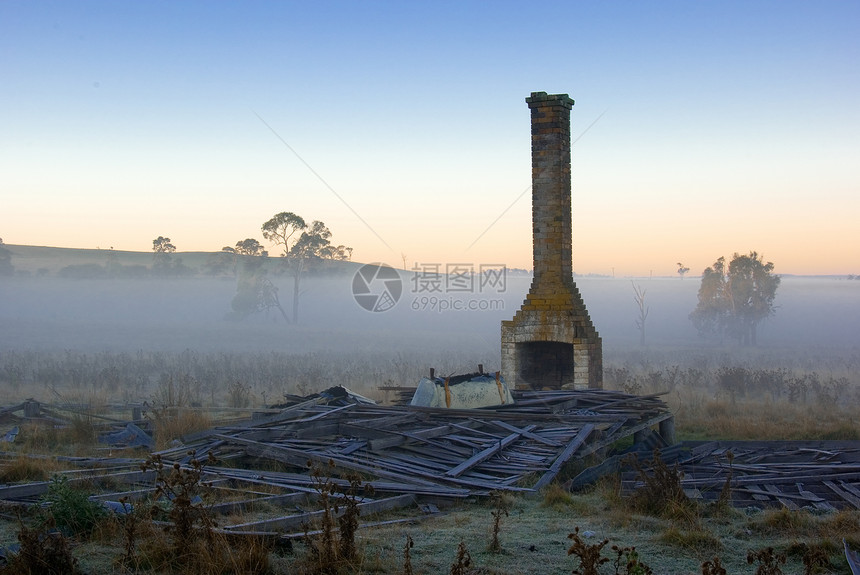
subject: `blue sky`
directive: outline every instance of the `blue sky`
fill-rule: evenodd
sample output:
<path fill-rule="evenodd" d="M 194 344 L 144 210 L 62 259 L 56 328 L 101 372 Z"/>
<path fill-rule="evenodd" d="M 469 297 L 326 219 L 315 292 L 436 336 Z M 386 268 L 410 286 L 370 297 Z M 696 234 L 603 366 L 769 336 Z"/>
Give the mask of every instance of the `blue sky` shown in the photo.
<path fill-rule="evenodd" d="M 469 262 L 531 267 L 529 114 L 524 99 L 533 91 L 570 94 L 576 101 L 572 116 L 574 263 L 576 272 L 671 276 L 680 260 L 698 272 L 721 255 L 758 250 L 783 273 L 860 273 L 860 112 L 857 105 L 860 83 L 860 2 L 546 2 L 531 6 L 502 2 L 1 2 L 0 8 L 0 235 L 6 243 L 149 251 L 156 236 L 169 236 L 180 251 L 214 251 L 250 236 L 263 241 L 259 226 L 278 211 L 291 211 L 328 224 L 335 242 L 352 246 L 357 261 Z"/>

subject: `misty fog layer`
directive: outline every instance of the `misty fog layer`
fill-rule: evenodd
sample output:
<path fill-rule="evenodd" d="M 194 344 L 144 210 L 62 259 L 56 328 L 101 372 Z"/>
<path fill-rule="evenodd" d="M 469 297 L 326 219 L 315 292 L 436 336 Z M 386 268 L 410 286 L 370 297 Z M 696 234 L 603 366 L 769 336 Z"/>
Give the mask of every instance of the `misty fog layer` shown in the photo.
<path fill-rule="evenodd" d="M 513 316 L 528 291 L 530 277 L 508 277 L 505 289 L 484 293 L 430 293 L 417 291 L 407 274 L 403 275 L 403 292 L 396 306 L 385 312 L 367 312 L 352 297 L 352 275 L 303 279 L 298 325 L 286 324 L 276 310 L 255 314 L 237 322 L 226 319 L 237 287 L 234 279 L 127 280 L 65 280 L 53 278 L 9 278 L 0 283 L 0 350 L 69 350 L 79 352 L 179 351 L 189 349 L 204 352 L 267 352 L 305 353 L 315 351 L 336 353 L 393 352 L 435 355 L 451 350 L 474 355 L 475 360 L 498 366 L 500 322 Z M 638 347 L 640 335 L 635 323 L 640 311 L 634 298 L 634 284 L 645 292 L 647 347 L 715 345 L 697 336 L 688 318 L 697 301 L 698 278 L 621 279 L 578 277 L 577 284 L 606 349 Z M 828 347 L 851 348 L 860 344 L 860 281 L 785 277 L 776 295 L 777 314 L 760 325 L 759 347 Z M 292 281 L 288 275 L 274 278 L 284 309 L 291 310 Z M 457 300 L 462 308 L 471 301 L 476 310 L 453 310 Z"/>

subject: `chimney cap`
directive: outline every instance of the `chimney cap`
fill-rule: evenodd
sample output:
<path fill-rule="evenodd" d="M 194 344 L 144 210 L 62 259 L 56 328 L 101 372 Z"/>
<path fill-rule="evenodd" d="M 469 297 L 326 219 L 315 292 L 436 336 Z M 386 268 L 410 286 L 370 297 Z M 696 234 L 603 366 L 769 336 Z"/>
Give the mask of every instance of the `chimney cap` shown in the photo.
<path fill-rule="evenodd" d="M 574 100 L 570 98 L 568 94 L 548 94 L 545 92 L 532 92 L 530 97 L 525 98 L 525 100 L 529 107 L 555 106 L 560 105 L 570 108 L 574 105 Z"/>

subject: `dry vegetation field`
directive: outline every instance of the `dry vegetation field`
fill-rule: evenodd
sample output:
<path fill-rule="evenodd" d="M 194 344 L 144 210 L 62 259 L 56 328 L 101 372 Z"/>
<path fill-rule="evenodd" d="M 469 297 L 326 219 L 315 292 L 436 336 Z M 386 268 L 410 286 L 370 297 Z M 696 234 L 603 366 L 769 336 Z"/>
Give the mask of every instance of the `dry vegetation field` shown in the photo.
<path fill-rule="evenodd" d="M 753 574 L 849 572 L 842 550 L 843 540 L 860 550 L 860 516 L 856 511 L 758 510 L 676 501 L 655 513 L 638 498 L 622 496 L 618 477 L 610 476 L 583 492 L 569 493 L 561 485 L 590 462 L 572 461 L 549 488 L 534 496 L 510 496 L 464 501 L 427 517 L 410 509 L 362 519 L 378 526 L 334 531 L 335 523 L 309 526 L 321 532 L 310 542 L 293 541 L 292 548 L 224 539 L 199 512 L 196 495 L 209 505 L 205 487 L 196 483 L 193 468 L 176 477 L 167 468 L 156 487 L 183 504 L 120 517 L 91 508 L 86 491 L 63 483 L 64 457 L 127 457 L 156 468 L 146 449 L 109 451 L 95 440 L 103 417 L 128 420 L 132 407 L 146 401 L 159 448 L 182 436 L 280 401 L 285 394 L 304 395 L 338 384 L 385 402 L 384 385 L 412 385 L 433 366 L 439 374 L 471 372 L 479 362 L 492 371 L 499 364 L 498 325 L 520 305 L 528 280 L 511 279 L 504 309 L 495 313 L 446 315 L 412 312 L 407 305 L 388 314 L 365 313 L 350 300 L 349 279 L 308 280 L 300 325 L 286 326 L 265 315 L 240 323 L 223 320 L 237 284 L 229 278 L 170 280 L 62 280 L 32 275 L 0 281 L 0 404 L 11 405 L 32 396 L 68 417 L 70 425 L 22 426 L 14 443 L 0 443 L 0 485 L 51 480 L 51 488 L 38 508 L 11 506 L 0 510 L 0 548 L 18 542 L 55 566 L 55 572 L 96 573 L 483 573 L 584 574 L 707 573 Z M 785 280 L 776 302 L 782 306 L 762 332 L 760 349 L 742 349 L 697 341 L 685 317 L 695 304 L 696 280 L 645 282 L 650 313 L 647 346 L 639 347 L 630 281 L 587 278 L 578 284 L 604 341 L 605 387 L 636 394 L 661 393 L 675 415 L 678 439 L 836 439 L 860 441 L 860 295 L 853 282 Z M 318 496 L 343 510 L 350 507 L 350 494 L 327 491 L 325 473 L 321 470 Z M 0 573 L 49 572 L 20 564 L 0 569 Z M 66 536 L 44 535 L 52 525 L 61 527 Z M 2 434 L 14 424 L 2 422 Z M 289 278 L 278 278 L 284 291 Z"/>
<path fill-rule="evenodd" d="M 353 533 L 354 552 L 341 556 L 342 535 L 310 544 L 295 542 L 291 551 L 188 534 L 182 548 L 195 548 L 194 560 L 171 554 L 182 519 L 164 515 L 168 530 L 152 523 L 151 517 L 121 518 L 98 514 L 87 527 L 67 528 L 69 552 L 82 572 L 125 572 L 420 573 L 586 573 L 593 553 L 610 560 L 598 566 L 600 573 L 699 573 L 702 564 L 717 557 L 728 573 L 754 573 L 763 565 L 788 573 L 849 572 L 842 551 L 842 539 L 860 549 L 860 515 L 854 511 L 823 513 L 807 510 L 740 510 L 683 501 L 656 514 L 647 512 L 635 498 L 621 496 L 619 480 L 610 476 L 584 492 L 568 493 L 560 485 L 585 465 L 574 461 L 551 487 L 534 497 L 511 496 L 460 503 L 426 519 L 404 511 L 363 519 L 383 523 Z M 96 456 L 104 453 L 95 440 L 99 413 L 115 413 L 122 400 L 145 398 L 164 415 L 154 420 L 158 444 L 163 444 L 186 432 L 211 426 L 221 414 L 214 407 L 261 407 L 284 392 L 301 394 L 335 382 L 382 401 L 379 385 L 404 382 L 425 371 L 425 364 L 399 355 L 241 354 L 184 352 L 127 354 L 3 353 L 0 380 L 4 398 L 35 394 L 55 406 L 81 411 L 69 427 L 23 427 L 15 443 L 5 445 L 0 483 L 48 480 L 64 468 L 55 455 Z M 810 350 L 807 356 L 790 350 L 686 349 L 612 350 L 606 365 L 606 386 L 636 394 L 662 392 L 675 413 L 679 439 L 860 439 L 858 353 L 851 350 Z M 9 545 L 52 518 L 52 513 L 81 514 L 87 503 L 66 486 L 59 485 L 49 509 L 4 509 L 0 545 Z M 748 564 L 748 552 L 759 552 L 773 547 L 774 557 L 763 555 Z M 147 461 L 146 451 L 121 454 Z M 187 520 L 205 531 L 200 517 Z M 452 357 L 452 366 L 466 358 Z"/>

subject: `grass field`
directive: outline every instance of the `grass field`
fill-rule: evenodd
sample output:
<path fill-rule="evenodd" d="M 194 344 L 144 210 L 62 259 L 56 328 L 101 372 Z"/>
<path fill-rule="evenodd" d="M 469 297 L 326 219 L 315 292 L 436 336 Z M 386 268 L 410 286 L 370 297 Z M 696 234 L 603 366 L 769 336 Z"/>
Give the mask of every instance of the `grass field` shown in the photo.
<path fill-rule="evenodd" d="M 613 544 L 621 548 L 634 547 L 639 559 L 656 573 L 699 573 L 701 564 L 718 556 L 729 573 L 754 573 L 758 564 L 747 564 L 747 553 L 773 547 L 778 555 L 786 555 L 783 573 L 849 572 L 841 553 L 842 538 L 860 547 L 860 514 L 851 510 L 836 513 L 742 510 L 692 504 L 655 516 L 640 511 L 632 500 L 620 495 L 618 482 L 611 477 L 582 493 L 569 494 L 558 486 L 580 468 L 572 463 L 551 487 L 536 497 L 505 497 L 506 513 L 498 523 L 498 548 L 492 549 L 495 503 L 491 500 L 468 501 L 443 510 L 440 516 L 423 518 L 412 510 L 362 520 L 402 522 L 359 530 L 354 537 L 358 554 L 331 571 L 322 568 L 308 546 L 297 543 L 292 553 L 266 553 L 267 573 L 403 573 L 408 535 L 413 542 L 409 561 L 414 573 L 449 573 L 457 562 L 457 546 L 464 543 L 471 559 L 470 573 L 570 573 L 579 566 L 579 558 L 566 554 L 573 542 L 568 536 L 578 527 L 585 547 L 609 540 L 601 555 L 612 560 L 601 567 L 600 573 L 615 573 Z M 665 391 L 676 415 L 679 438 L 744 439 L 859 439 L 857 354 L 814 354 L 809 357 L 747 351 L 730 364 L 722 352 L 633 351 L 615 354 L 607 366 L 607 382 L 616 388 L 643 393 Z M 112 369 L 141 369 L 136 360 L 147 367 L 196 373 L 197 369 L 250 371 L 256 365 L 262 382 L 268 377 L 260 356 L 195 355 L 188 352 L 127 356 L 124 363 L 113 355 L 79 356 L 69 353 L 56 360 L 56 365 L 88 366 L 96 375 L 112 364 Z M 97 454 L 85 424 L 47 434 L 24 430 L 20 441 L 10 446 L 11 453 Z M 121 525 L 75 537 L 72 552 L 85 572 L 111 572 L 122 553 Z M 419 369 L 419 365 L 356 357 L 325 358 L 328 372 L 345 378 L 355 369 L 364 374 L 376 362 L 379 377 L 397 378 Z M 30 460 L 10 457 L 3 466 L 3 473 L 18 472 L 4 480 L 47 479 L 62 466 L 49 459 L 35 466 Z M 230 558 L 211 555 L 193 568 L 198 572 L 221 573 L 241 565 L 253 572 L 240 545 Z M 87 391 L 81 396 L 98 408 L 98 401 L 109 403 L 108 388 L 94 386 L 82 368 L 81 383 Z M 312 354 L 293 358 L 266 355 L 272 365 L 300 365 L 309 370 L 323 359 Z M 170 567 L 147 558 L 130 572 L 188 572 L 188 565 Z M 140 554 L 166 536 L 162 531 L 140 527 L 138 544 Z M 175 402 L 191 402 L 199 384 L 213 376 L 187 379 Z M 20 528 L 16 521 L 4 521 L 0 535 L 0 544 L 13 543 Z M 166 401 L 159 382 L 138 390 L 152 401 Z M 803 557 L 826 557 L 827 567 L 807 572 Z M 226 387 L 202 402 L 226 405 L 230 398 Z M 353 379 L 348 384 L 382 400 L 382 392 Z M 29 360 L 51 365 L 47 358 L 34 353 Z M 258 387 L 251 400 L 261 405 Z M 790 391 L 805 384 L 806 394 Z M 120 374 L 117 389 L 127 388 Z M 308 374 L 296 376 L 296 381 L 307 381 Z M 195 422 L 204 429 L 210 422 Z M 626 559 L 618 569 L 624 574 Z"/>
<path fill-rule="evenodd" d="M 477 314 L 425 313 L 403 305 L 383 314 L 366 313 L 350 297 L 351 276 L 307 279 L 299 325 L 288 325 L 265 313 L 238 323 L 224 320 L 237 285 L 235 278 L 61 279 L 55 273 L 70 262 L 97 263 L 107 250 L 58 253 L 55 248 L 35 248 L 14 262 L 17 269 L 31 273 L 0 280 L 0 390 L 6 406 L 29 396 L 56 405 L 72 404 L 94 410 L 121 409 L 144 400 L 167 408 L 169 403 L 214 408 L 232 405 L 238 384 L 251 408 L 275 402 L 285 393 L 305 394 L 338 384 L 383 401 L 382 385 L 412 385 L 433 366 L 439 374 L 471 372 L 480 362 L 491 371 L 499 364 L 499 321 L 513 315 L 527 289 L 528 279 L 511 278 L 501 310 Z M 841 553 L 842 538 L 860 549 L 860 518 L 856 512 L 830 513 L 738 510 L 692 505 L 656 517 L 643 512 L 630 500 L 620 496 L 618 482 L 611 477 L 584 493 L 569 494 L 555 485 L 536 497 L 505 498 L 506 516 L 492 500 L 463 502 L 432 518 L 397 513 L 374 519 L 399 522 L 359 531 L 354 537 L 358 553 L 340 567 L 321 566 L 306 546 L 297 543 L 292 554 L 243 547 L 231 541 L 215 546 L 222 551 L 200 551 L 198 565 L 156 562 L 155 549 L 169 549 L 169 534 L 143 519 L 135 535 L 139 553 L 150 556 L 150 562 L 118 563 L 127 550 L 129 523 L 103 517 L 92 531 L 71 537 L 71 552 L 83 572 L 263 572 L 282 573 L 405 573 L 408 535 L 411 573 L 570 573 L 581 569 L 568 537 L 578 526 L 582 539 L 581 551 L 609 539 L 602 556 L 615 560 L 611 546 L 635 547 L 638 558 L 656 573 L 702 573 L 701 563 L 719 556 L 728 573 L 756 573 L 759 562 L 747 563 L 747 552 L 770 548 L 785 556 L 784 573 L 849 572 Z M 636 311 L 630 279 L 584 278 L 578 283 L 604 341 L 605 386 L 636 394 L 661 392 L 675 415 L 679 439 L 860 439 L 860 325 L 860 285 L 832 279 L 788 278 L 779 289 L 777 315 L 761 330 L 761 348 L 743 349 L 698 340 L 685 317 L 695 304 L 697 280 L 642 280 L 651 309 L 647 345 L 640 348 L 634 322 Z M 0 482 L 17 482 L 49 478 L 63 467 L 54 457 L 36 460 L 28 454 L 99 455 L 87 417 L 66 429 L 23 430 L 17 443 L 5 445 Z M 36 509 L 2 509 L 0 547 L 14 543 L 22 531 L 17 512 L 29 529 L 40 525 Z M 643 568 L 625 561 L 616 568 L 612 561 L 602 564 L 599 573 L 646 573 Z M 150 265 L 152 254 L 130 254 L 126 265 Z M 471 567 L 456 562 L 460 542 L 471 556 Z M 817 554 L 824 553 L 830 566 L 803 565 Z M 493 550 L 494 511 L 499 516 L 497 549 Z M 284 294 L 290 291 L 289 277 L 275 277 Z M 404 302 L 410 303 L 409 278 L 404 275 Z M 559 478 L 560 483 L 578 470 L 574 463 Z M 212 420 L 188 422 L 188 426 L 207 427 Z M 193 257 L 180 254 L 190 266 Z"/>

